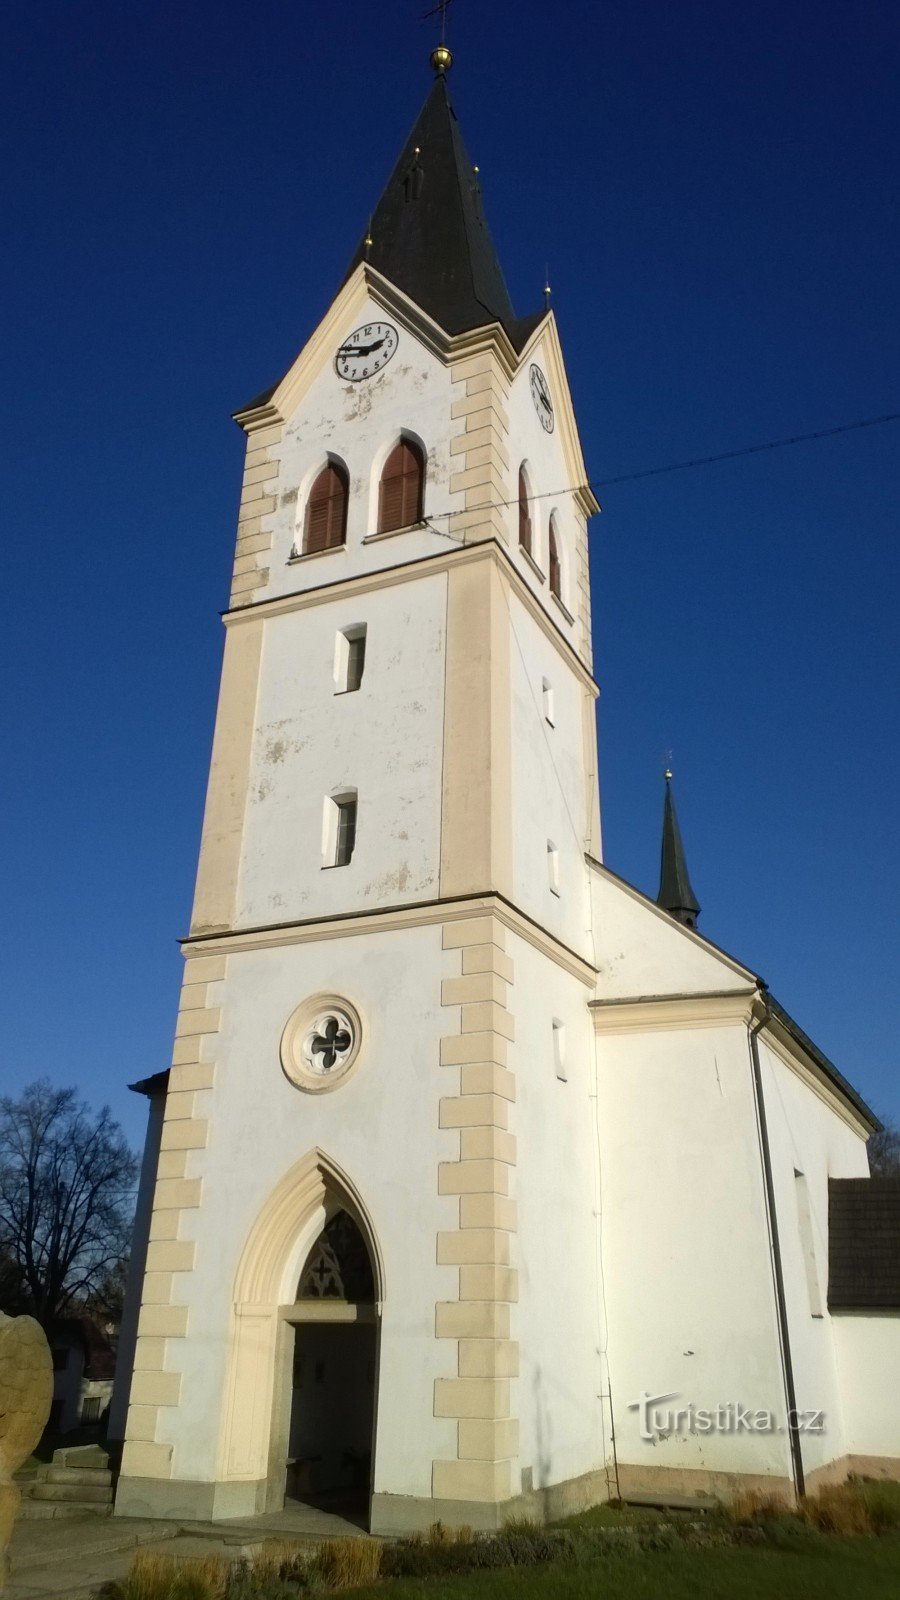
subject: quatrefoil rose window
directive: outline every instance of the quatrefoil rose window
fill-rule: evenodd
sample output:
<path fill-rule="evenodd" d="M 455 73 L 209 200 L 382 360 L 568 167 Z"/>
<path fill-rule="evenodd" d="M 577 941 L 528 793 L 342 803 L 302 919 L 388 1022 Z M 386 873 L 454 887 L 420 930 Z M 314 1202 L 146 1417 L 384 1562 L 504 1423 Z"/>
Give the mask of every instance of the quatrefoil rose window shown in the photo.
<path fill-rule="evenodd" d="M 347 1077 L 354 1067 L 360 1047 L 361 1027 L 358 1013 L 347 1001 L 335 996 L 319 995 L 302 1004 L 291 1016 L 282 1035 L 280 1054 L 283 1070 L 295 1085 L 309 1092 L 325 1092 L 335 1087 Z"/>

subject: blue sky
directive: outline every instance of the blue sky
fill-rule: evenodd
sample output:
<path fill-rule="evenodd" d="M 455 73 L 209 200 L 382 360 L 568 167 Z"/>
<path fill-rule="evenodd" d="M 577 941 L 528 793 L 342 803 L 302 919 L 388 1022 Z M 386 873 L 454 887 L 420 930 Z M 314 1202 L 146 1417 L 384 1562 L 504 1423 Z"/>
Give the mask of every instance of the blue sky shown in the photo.
<path fill-rule="evenodd" d="M 2 273 L 5 580 L 0 1078 L 5 1089 L 42 1072 L 111 1104 L 138 1141 L 144 1109 L 124 1084 L 168 1064 L 208 763 L 243 449 L 229 412 L 286 369 L 327 306 L 430 81 L 425 3 L 328 7 L 198 1 L 130 9 L 106 0 L 10 0 L 0 109 L 6 155 L 0 175 L 8 242 Z M 451 89 L 518 311 L 537 307 L 547 261 L 590 472 L 598 479 L 899 409 L 897 23 L 893 5 L 657 3 L 489 6 L 456 0 Z M 897 425 L 606 490 L 592 532 L 605 849 L 611 867 L 655 894 L 665 752 L 673 749 L 679 812 L 705 933 L 755 969 L 878 1110 L 900 1115 L 897 1045 L 898 883 Z"/>

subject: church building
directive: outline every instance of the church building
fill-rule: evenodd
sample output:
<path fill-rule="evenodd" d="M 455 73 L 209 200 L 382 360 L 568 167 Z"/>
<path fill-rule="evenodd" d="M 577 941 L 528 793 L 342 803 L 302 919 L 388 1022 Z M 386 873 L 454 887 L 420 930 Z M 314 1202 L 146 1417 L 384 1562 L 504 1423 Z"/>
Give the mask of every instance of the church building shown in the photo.
<path fill-rule="evenodd" d="M 124 1439 L 116 1512 L 136 1517 L 241 1519 L 297 1501 L 359 1503 L 372 1530 L 391 1534 L 443 1522 L 493 1528 L 513 1513 L 549 1518 L 614 1496 L 724 1494 L 755 1486 L 792 1496 L 853 1471 L 900 1476 L 898 1181 L 869 1178 L 865 1141 L 878 1123 L 857 1093 L 749 969 L 702 935 L 667 775 L 661 886 L 654 903 L 602 864 L 587 526 L 595 512 L 553 310 L 515 315 L 447 89 L 450 51 L 438 49 L 430 92 L 330 308 L 282 379 L 237 412 L 247 451 L 200 859 L 171 1068 L 140 1084 L 151 1110 L 110 1434 Z"/>

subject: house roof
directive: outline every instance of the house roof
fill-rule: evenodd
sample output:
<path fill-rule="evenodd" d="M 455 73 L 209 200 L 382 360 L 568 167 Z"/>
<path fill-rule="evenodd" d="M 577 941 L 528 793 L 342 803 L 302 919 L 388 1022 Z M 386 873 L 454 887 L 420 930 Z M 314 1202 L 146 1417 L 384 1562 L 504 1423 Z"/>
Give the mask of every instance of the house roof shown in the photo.
<path fill-rule="evenodd" d="M 828 1310 L 889 1309 L 900 1310 L 900 1177 L 829 1179 L 829 1257 Z"/>
<path fill-rule="evenodd" d="M 90 1380 L 107 1381 L 114 1377 L 116 1354 L 115 1347 L 106 1333 L 87 1315 L 59 1318 L 52 1330 L 51 1343 L 56 1346 L 80 1344 L 84 1352 L 84 1376 Z"/>

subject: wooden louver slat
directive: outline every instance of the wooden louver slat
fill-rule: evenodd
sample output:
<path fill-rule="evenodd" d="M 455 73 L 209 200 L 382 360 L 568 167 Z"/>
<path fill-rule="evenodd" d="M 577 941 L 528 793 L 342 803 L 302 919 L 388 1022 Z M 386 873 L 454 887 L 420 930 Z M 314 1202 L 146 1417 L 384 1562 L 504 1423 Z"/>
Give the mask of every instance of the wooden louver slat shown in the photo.
<path fill-rule="evenodd" d="M 386 532 L 410 526 L 422 520 L 424 492 L 425 462 L 419 447 L 404 437 L 392 450 L 384 466 L 380 484 L 378 532 Z"/>
<path fill-rule="evenodd" d="M 345 544 L 349 488 L 349 480 L 345 470 L 338 462 L 329 462 L 314 481 L 307 505 L 304 539 L 304 553 L 313 553 Z"/>
<path fill-rule="evenodd" d="M 552 519 L 549 531 L 549 578 L 551 591 L 557 598 L 561 598 L 561 570 L 558 549 L 557 533 Z"/>
<path fill-rule="evenodd" d="M 528 499 L 528 485 L 523 467 L 519 470 L 518 493 L 519 523 L 519 545 L 532 555 L 532 527 Z"/>

